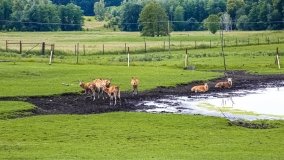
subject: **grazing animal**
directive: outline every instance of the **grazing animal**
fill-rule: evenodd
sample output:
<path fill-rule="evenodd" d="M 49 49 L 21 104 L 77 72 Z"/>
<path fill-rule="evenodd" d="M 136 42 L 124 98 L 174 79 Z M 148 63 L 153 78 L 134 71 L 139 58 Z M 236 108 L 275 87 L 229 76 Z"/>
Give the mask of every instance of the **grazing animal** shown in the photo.
<path fill-rule="evenodd" d="M 85 93 L 83 94 L 88 94 L 88 93 L 92 94 L 92 84 L 93 86 L 92 82 L 85 82 L 87 83 L 80 81 L 79 84 L 80 87 L 84 89 Z"/>
<path fill-rule="evenodd" d="M 101 94 L 104 100 L 104 89 L 109 87 L 111 83 L 110 80 L 106 79 L 95 79 L 93 82 L 92 86 L 93 90 L 93 95 L 94 99 L 92 100 L 95 100 L 96 96 L 96 91 L 98 94 L 98 98 L 99 98 Z"/>
<path fill-rule="evenodd" d="M 219 82 L 215 85 L 215 88 L 231 88 L 232 86 L 232 78 L 228 78 L 227 81 Z"/>
<path fill-rule="evenodd" d="M 120 88 L 118 86 L 112 85 L 113 86 L 109 86 L 109 87 L 104 89 L 104 92 L 107 93 L 110 98 L 110 104 L 111 106 L 114 99 L 114 104 L 115 106 L 118 98 L 120 102 L 121 105 L 120 92 Z"/>
<path fill-rule="evenodd" d="M 135 77 L 132 77 L 131 81 L 132 89 L 133 87 L 132 93 L 133 95 L 137 95 L 138 93 L 138 91 L 139 79 Z"/>
<path fill-rule="evenodd" d="M 209 88 L 207 83 L 203 84 L 205 85 L 200 85 L 192 87 L 191 90 L 193 92 L 204 92 L 208 91 Z"/>

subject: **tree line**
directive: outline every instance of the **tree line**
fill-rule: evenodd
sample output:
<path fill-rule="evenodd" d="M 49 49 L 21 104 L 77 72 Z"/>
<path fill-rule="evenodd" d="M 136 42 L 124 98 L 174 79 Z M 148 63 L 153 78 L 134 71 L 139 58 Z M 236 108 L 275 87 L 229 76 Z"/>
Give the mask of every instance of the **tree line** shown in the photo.
<path fill-rule="evenodd" d="M 96 19 L 100 21 L 108 21 L 107 27 L 114 28 L 118 28 L 123 31 L 141 31 L 142 35 L 153 36 L 167 35 L 171 31 L 191 31 L 209 29 L 213 32 L 219 28 L 218 24 L 221 17 L 225 30 L 264 30 L 269 29 L 271 30 L 284 28 L 284 0 L 0 0 L 0 30 L 7 30 L 34 31 L 81 30 L 83 23 L 83 15 L 95 15 Z"/>
<path fill-rule="evenodd" d="M 79 6 L 80 6 L 84 13 L 84 15 L 89 16 L 93 16 L 94 14 L 94 4 L 99 1 L 101 0 L 53 0 L 51 1 L 55 4 L 61 5 L 65 5 L 69 3 L 73 3 Z M 120 4 L 124 1 L 122 0 L 105 0 L 105 5 L 106 7 L 117 6 L 122 5 Z"/>
<path fill-rule="evenodd" d="M 122 2 L 121 6 L 107 8 L 101 13 L 102 8 L 96 13 L 96 7 L 95 10 L 96 15 L 97 14 L 101 15 L 99 20 L 104 20 L 108 21 L 110 27 L 117 25 L 122 31 L 140 31 L 144 27 L 161 29 L 161 25 L 165 26 L 167 22 L 162 23 L 161 21 L 170 21 L 171 30 L 180 31 L 184 31 L 203 30 L 209 27 L 207 22 L 212 23 L 210 20 L 222 17 L 227 29 L 244 30 L 263 30 L 270 29 L 268 30 L 283 29 L 284 27 L 284 0 L 143 0 L 145 1 L 137 0 L 130 0 Z M 152 17 L 165 17 L 156 19 L 161 22 L 159 24 L 154 24 L 153 20 L 149 17 L 144 20 L 143 16 L 147 17 L 147 15 L 152 15 Z M 161 11 L 153 9 L 152 11 L 147 8 L 151 4 L 153 8 L 161 9 Z M 100 0 L 97 4 L 104 3 L 104 0 Z M 148 11 L 145 12 L 146 7 Z"/>
<path fill-rule="evenodd" d="M 0 30 L 6 30 L 29 31 L 54 31 L 61 30 L 65 31 L 76 30 L 81 30 L 83 22 L 83 12 L 80 7 L 72 3 L 69 3 L 65 5 L 56 5 L 51 2 L 52 1 L 46 0 L 0 0 Z"/>

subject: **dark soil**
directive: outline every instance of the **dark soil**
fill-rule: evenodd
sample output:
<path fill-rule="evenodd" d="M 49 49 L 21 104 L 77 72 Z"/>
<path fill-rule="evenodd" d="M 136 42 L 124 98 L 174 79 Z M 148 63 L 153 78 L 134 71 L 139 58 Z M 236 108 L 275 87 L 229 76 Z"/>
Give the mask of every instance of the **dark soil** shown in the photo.
<path fill-rule="evenodd" d="M 33 104 L 38 107 L 32 112 L 35 114 L 85 114 L 100 113 L 120 111 L 134 111 L 138 109 L 143 109 L 147 106 L 140 105 L 139 103 L 146 100 L 154 100 L 169 95 L 186 96 L 190 96 L 202 93 L 194 93 L 190 92 L 191 87 L 198 84 L 202 84 L 205 82 L 199 81 L 186 84 L 180 84 L 175 87 L 164 87 L 160 86 L 155 89 L 147 91 L 141 92 L 136 96 L 133 96 L 132 93 L 126 92 L 121 92 L 121 104 L 119 103 L 115 106 L 109 104 L 109 99 L 105 100 L 101 99 L 93 101 L 90 95 L 86 95 L 77 93 L 70 93 L 59 95 L 40 97 L 24 97 L 4 98 L 0 98 L 0 100 L 23 100 L 29 102 Z M 269 85 L 274 86 L 280 84 L 276 82 L 284 81 L 284 74 L 276 75 L 259 75 L 249 74 L 243 71 L 229 71 L 224 76 L 207 82 L 209 86 L 209 91 L 206 93 L 212 94 L 220 92 L 228 92 L 233 90 L 246 89 L 255 89 L 268 86 Z M 233 78 L 233 87 L 227 90 L 221 89 L 215 89 L 214 86 L 218 81 L 225 80 L 225 76 Z"/>

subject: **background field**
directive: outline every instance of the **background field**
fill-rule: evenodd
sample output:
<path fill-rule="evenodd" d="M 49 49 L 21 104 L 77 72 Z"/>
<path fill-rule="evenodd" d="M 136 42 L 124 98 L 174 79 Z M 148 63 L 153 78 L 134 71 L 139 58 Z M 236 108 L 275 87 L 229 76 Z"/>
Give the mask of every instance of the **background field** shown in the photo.
<path fill-rule="evenodd" d="M 277 128 L 261 130 L 229 126 L 226 119 L 193 115 L 153 114 L 141 113 L 127 113 L 123 112 L 102 114 L 78 115 L 42 115 L 32 116 L 33 105 L 21 101 L 26 96 L 43 96 L 58 95 L 64 93 L 82 91 L 78 85 L 78 80 L 89 81 L 95 78 L 111 78 L 113 83 L 121 86 L 123 91 L 130 91 L 130 78 L 135 75 L 141 79 L 141 90 L 148 90 L 160 86 L 173 86 L 180 83 L 186 83 L 197 80 L 206 82 L 207 80 L 223 76 L 223 58 L 220 53 L 220 47 L 206 48 L 211 40 L 211 44 L 219 44 L 219 35 L 212 35 L 206 32 L 173 33 L 171 38 L 173 42 L 171 53 L 163 50 L 162 46 L 167 37 L 146 38 L 147 45 L 151 45 L 160 49 L 153 49 L 144 54 L 144 38 L 139 36 L 139 33 L 99 32 L 47 32 L 43 33 L 15 32 L 0 33 L 0 84 L 0 99 L 21 96 L 20 101 L 0 101 L 0 159 L 281 159 L 284 155 L 283 141 L 284 121 L 264 121 L 260 122 L 271 124 Z M 284 74 L 284 68 L 279 69 L 275 63 L 276 48 L 279 47 L 280 61 L 284 65 L 284 54 L 283 31 L 265 31 L 261 32 L 231 32 L 225 34 L 225 38 L 231 41 L 231 46 L 225 48 L 227 70 L 244 70 L 257 74 Z M 5 51 L 5 43 L 7 39 L 15 41 L 45 41 L 49 43 L 56 43 L 56 51 L 53 64 L 48 66 L 49 58 L 48 54 L 40 55 L 40 48 L 34 49 L 29 52 L 20 54 L 15 50 Z M 81 52 L 78 61 L 73 50 L 76 42 L 90 47 L 84 56 Z M 130 67 L 127 67 L 127 55 L 117 50 L 124 50 L 124 43 L 132 45 Z M 194 70 L 184 70 L 185 48 L 189 47 L 189 65 L 196 68 Z M 109 44 L 110 46 L 103 56 L 99 48 L 104 44 Z M 258 38 L 264 40 L 262 44 L 247 44 L 248 36 L 251 42 L 257 42 Z M 243 45 L 234 46 L 236 37 L 243 40 Z M 266 36 L 275 40 L 272 44 L 265 41 Z M 194 49 L 196 40 L 199 47 Z M 182 46 L 188 42 L 189 46 Z M 180 49 L 180 41 L 183 41 Z"/>
<path fill-rule="evenodd" d="M 130 53 L 145 53 L 145 41 L 146 43 L 146 52 L 161 51 L 168 51 L 168 37 L 141 37 L 139 32 L 113 32 L 91 31 L 85 31 L 83 32 L 0 32 L 0 48 L 6 49 L 6 40 L 11 43 L 22 41 L 22 43 L 40 43 L 44 42 L 47 44 L 55 44 L 56 52 L 63 52 L 66 54 L 74 54 L 75 46 L 79 42 L 79 51 L 81 55 L 86 54 L 107 54 L 111 53 L 114 54 L 125 53 L 125 45 L 130 48 Z M 234 46 L 266 44 L 284 44 L 284 35 L 282 31 L 256 31 L 252 32 L 225 32 L 225 46 Z M 201 32 L 175 32 L 171 34 L 171 50 L 181 50 L 187 48 L 209 48 L 220 47 L 220 35 L 218 34 L 213 35 L 207 31 Z M 23 52 L 32 52 L 40 54 L 41 48 L 41 44 L 38 45 L 34 44 L 23 44 Z M 19 44 L 8 44 L 8 50 L 19 50 Z M 46 50 L 50 49 L 50 46 L 46 46 Z M 83 48 L 85 45 L 85 51 Z"/>

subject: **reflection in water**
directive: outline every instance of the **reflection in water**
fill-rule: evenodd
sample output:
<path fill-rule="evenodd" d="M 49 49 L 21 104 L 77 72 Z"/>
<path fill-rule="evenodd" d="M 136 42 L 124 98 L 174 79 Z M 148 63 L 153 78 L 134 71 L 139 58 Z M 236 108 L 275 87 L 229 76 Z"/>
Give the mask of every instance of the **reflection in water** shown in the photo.
<path fill-rule="evenodd" d="M 143 102 L 144 105 L 152 107 L 152 109 L 148 109 L 143 111 L 150 112 L 168 112 L 173 113 L 194 114 L 198 114 L 214 116 L 225 117 L 231 119 L 245 119 L 249 120 L 262 119 L 284 119 L 284 100 L 282 99 L 284 94 L 284 87 L 275 87 L 273 88 L 265 88 L 251 91 L 247 90 L 241 90 L 228 93 L 220 93 L 212 95 L 208 94 L 203 94 L 203 97 L 198 96 L 190 97 L 178 97 L 170 96 L 164 99 L 160 99 L 156 101 L 147 101 Z"/>

